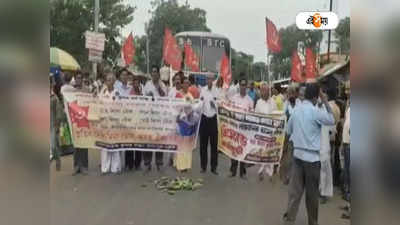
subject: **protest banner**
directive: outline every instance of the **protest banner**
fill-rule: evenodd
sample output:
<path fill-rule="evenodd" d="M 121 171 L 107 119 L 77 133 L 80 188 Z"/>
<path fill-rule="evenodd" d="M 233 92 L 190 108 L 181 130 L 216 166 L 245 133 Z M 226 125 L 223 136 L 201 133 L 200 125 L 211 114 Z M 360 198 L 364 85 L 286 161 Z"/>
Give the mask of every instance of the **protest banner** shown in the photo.
<path fill-rule="evenodd" d="M 74 92 L 65 92 L 65 107 L 71 130 L 73 145 L 78 148 L 87 148 L 104 149 L 110 151 L 132 150 L 149 151 L 169 152 L 192 151 L 195 147 L 198 134 L 200 115 L 198 101 L 189 102 L 184 99 L 156 98 L 141 96 L 132 96 L 128 97 L 114 96 L 92 96 L 94 94 Z"/>
<path fill-rule="evenodd" d="M 284 142 L 285 134 L 286 119 L 284 115 L 267 115 L 248 112 L 235 107 L 228 102 L 220 102 L 218 105 L 218 112 L 217 116 L 218 120 L 218 149 L 231 158 L 241 161 L 254 164 L 269 164 L 278 165 L 282 156 L 282 151 Z"/>

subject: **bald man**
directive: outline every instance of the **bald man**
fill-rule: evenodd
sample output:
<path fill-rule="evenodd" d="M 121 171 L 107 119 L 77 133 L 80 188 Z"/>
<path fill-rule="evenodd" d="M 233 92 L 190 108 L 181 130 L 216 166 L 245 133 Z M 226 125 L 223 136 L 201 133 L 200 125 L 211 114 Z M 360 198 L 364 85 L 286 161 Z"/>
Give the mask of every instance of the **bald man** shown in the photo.
<path fill-rule="evenodd" d="M 257 113 L 266 114 L 270 114 L 274 111 L 278 109 L 277 108 L 275 101 L 269 96 L 269 87 L 266 83 L 262 83 L 260 89 L 261 99 L 258 100 L 255 108 L 255 112 Z M 273 174 L 273 167 L 272 165 L 268 165 L 262 164 L 258 172 L 259 176 L 259 179 L 261 182 L 264 178 L 264 172 L 265 172 L 270 176 L 274 175 Z"/>

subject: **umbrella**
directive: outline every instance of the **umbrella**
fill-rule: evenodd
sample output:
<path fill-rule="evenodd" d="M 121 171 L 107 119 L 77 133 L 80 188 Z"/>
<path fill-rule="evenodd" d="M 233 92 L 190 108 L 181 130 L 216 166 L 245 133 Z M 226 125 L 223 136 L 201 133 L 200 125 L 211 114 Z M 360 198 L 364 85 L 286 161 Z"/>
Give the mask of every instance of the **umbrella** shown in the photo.
<path fill-rule="evenodd" d="M 70 54 L 65 51 L 55 47 L 51 47 L 50 50 L 50 65 L 52 66 L 56 65 L 61 67 L 61 69 L 66 70 L 76 70 L 80 69 L 80 65 L 77 62 Z"/>

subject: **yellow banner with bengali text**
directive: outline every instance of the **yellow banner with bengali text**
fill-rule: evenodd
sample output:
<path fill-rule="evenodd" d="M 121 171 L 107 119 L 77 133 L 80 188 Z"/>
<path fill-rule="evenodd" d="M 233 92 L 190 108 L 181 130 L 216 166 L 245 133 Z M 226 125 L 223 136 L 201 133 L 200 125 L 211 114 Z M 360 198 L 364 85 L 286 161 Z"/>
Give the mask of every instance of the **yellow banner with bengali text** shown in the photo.
<path fill-rule="evenodd" d="M 101 149 L 110 151 L 133 150 L 147 151 L 170 152 L 191 151 L 195 148 L 197 139 L 200 119 L 201 114 L 198 109 L 199 102 L 180 99 L 164 98 L 166 97 L 155 98 L 143 96 L 131 96 L 127 97 L 113 96 L 94 96 L 93 94 L 76 92 L 64 92 L 64 103 L 70 127 L 72 139 L 74 146 L 78 148 L 88 148 Z"/>

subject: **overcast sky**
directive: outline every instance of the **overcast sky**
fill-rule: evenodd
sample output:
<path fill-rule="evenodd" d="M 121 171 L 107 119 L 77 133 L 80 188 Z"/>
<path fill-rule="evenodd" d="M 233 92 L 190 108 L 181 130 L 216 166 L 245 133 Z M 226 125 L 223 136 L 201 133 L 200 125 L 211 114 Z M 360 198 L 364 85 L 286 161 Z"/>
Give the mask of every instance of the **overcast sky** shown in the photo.
<path fill-rule="evenodd" d="M 329 10 L 329 0 L 188 0 L 192 8 L 198 7 L 204 9 L 207 13 L 207 25 L 214 33 L 218 33 L 227 36 L 231 42 L 231 46 L 237 50 L 254 55 L 256 61 L 265 61 L 267 52 L 265 41 L 265 17 L 271 19 L 279 29 L 295 23 L 295 18 L 298 12 L 302 11 Z M 134 13 L 134 21 L 129 25 L 122 31 L 125 37 L 132 30 L 134 35 L 144 35 L 144 23 L 150 19 L 150 15 L 148 11 L 151 7 L 150 0 L 127 0 L 128 4 L 138 7 Z M 337 13 L 340 18 L 350 16 L 350 7 L 349 0 L 333 0 L 333 11 Z M 178 0 L 183 5 L 186 0 Z"/>

